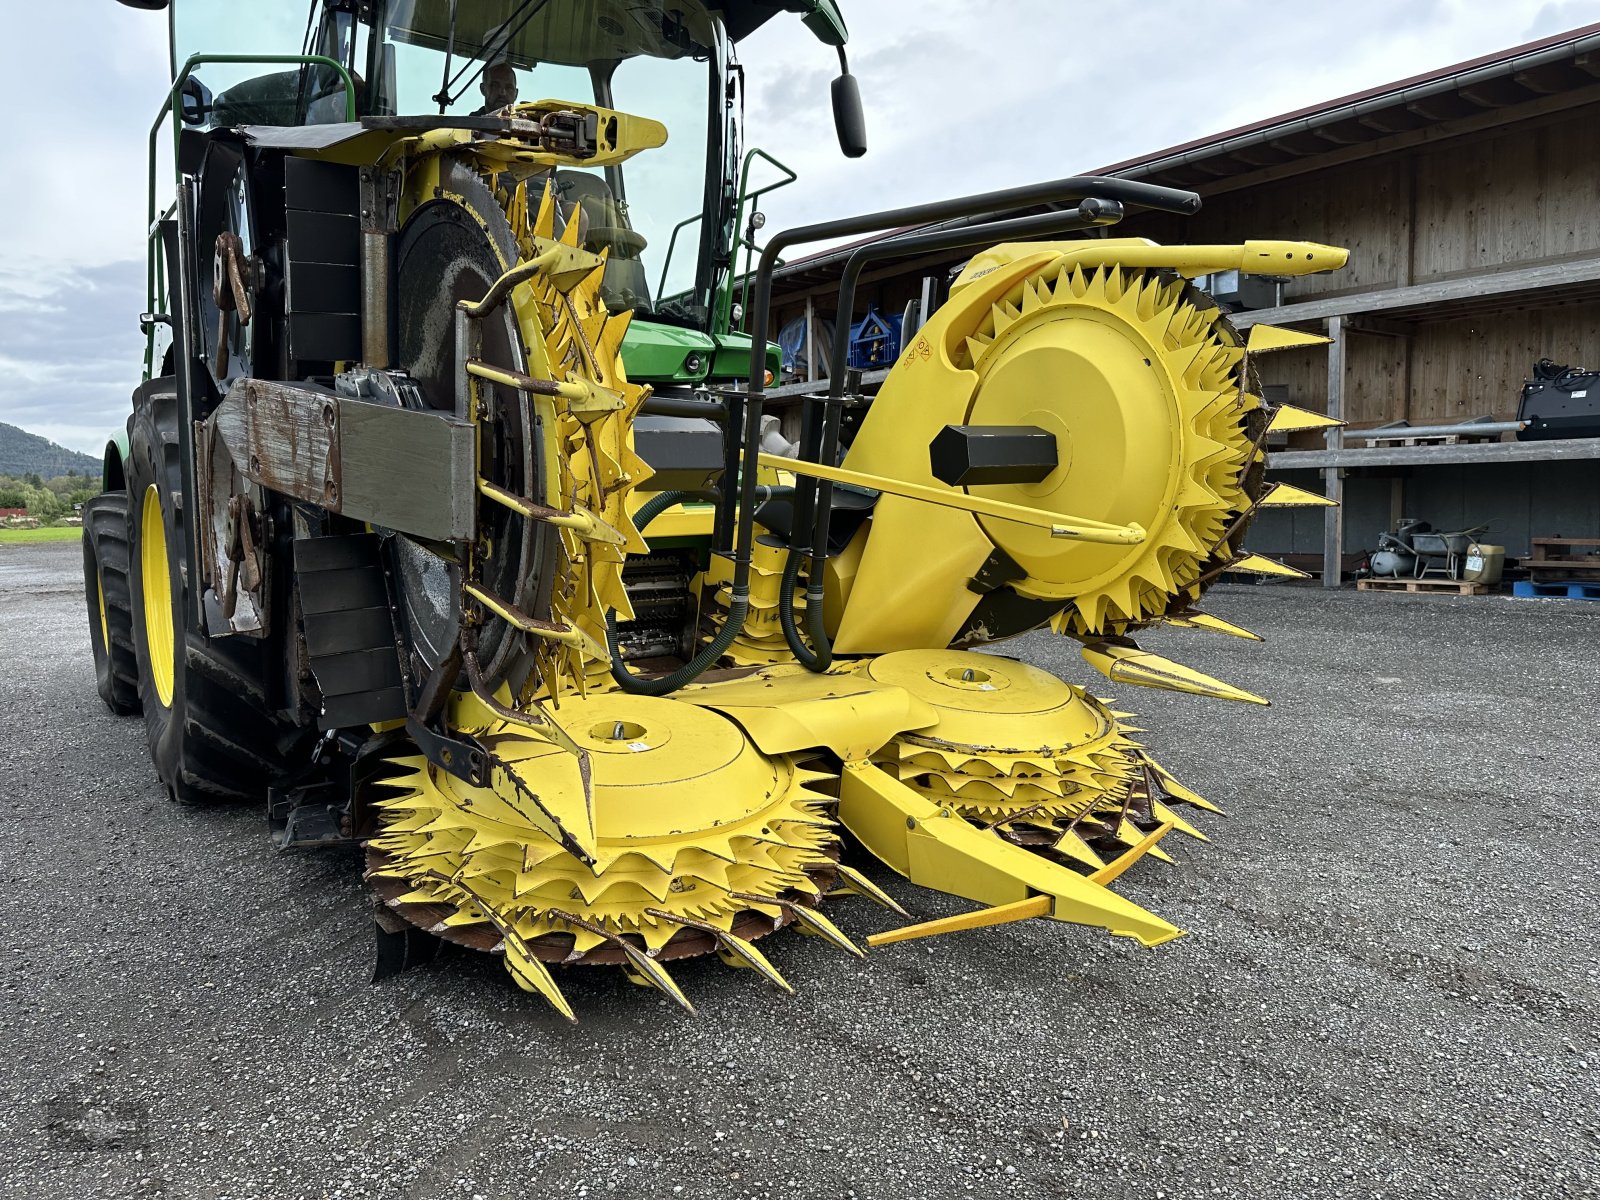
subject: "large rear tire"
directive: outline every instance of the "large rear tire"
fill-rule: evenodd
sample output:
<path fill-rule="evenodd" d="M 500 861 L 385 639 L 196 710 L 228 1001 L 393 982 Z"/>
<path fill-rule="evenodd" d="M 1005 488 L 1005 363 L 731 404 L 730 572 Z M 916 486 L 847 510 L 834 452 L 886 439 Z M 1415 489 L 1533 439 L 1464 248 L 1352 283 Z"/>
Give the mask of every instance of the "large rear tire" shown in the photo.
<path fill-rule="evenodd" d="M 214 799 L 261 800 L 269 784 L 286 772 L 281 746 L 288 729 L 273 718 L 265 700 L 263 644 L 243 637 L 213 640 L 187 626 L 192 606 L 188 587 L 200 585 L 197 571 L 183 569 L 185 549 L 177 396 L 170 380 L 153 380 L 136 392 L 127 471 L 132 557 L 130 574 L 133 641 L 138 667 L 138 684 L 151 756 L 161 781 L 174 800 L 192 804 Z"/>
<path fill-rule="evenodd" d="M 115 715 L 139 713 L 138 669 L 133 639 L 127 492 L 119 491 L 96 495 L 85 504 L 83 514 L 83 548 L 85 591 L 98 693 Z"/>

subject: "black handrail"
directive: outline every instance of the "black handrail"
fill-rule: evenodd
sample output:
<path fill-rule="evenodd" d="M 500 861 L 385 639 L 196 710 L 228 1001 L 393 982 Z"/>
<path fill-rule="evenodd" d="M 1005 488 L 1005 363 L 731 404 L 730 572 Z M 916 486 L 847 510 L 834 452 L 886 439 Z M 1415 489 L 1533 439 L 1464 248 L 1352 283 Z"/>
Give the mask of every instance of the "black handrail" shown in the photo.
<path fill-rule="evenodd" d="M 695 660 L 656 685 L 669 684 L 668 691 L 692 680 L 726 650 L 723 635 L 747 613 L 757 490 L 757 461 L 766 383 L 767 332 L 770 320 L 772 276 L 782 251 L 794 245 L 929 224 L 996 211 L 1013 211 L 1037 205 L 1081 201 L 1092 197 L 1187 215 L 1200 209 L 1200 197 L 1191 192 L 1107 177 L 1081 176 L 867 214 L 779 231 L 763 249 L 756 277 L 755 296 L 748 327 L 752 335 L 750 366 L 745 390 L 728 392 L 723 479 L 713 541 L 713 552 L 732 558 L 729 625 Z"/>

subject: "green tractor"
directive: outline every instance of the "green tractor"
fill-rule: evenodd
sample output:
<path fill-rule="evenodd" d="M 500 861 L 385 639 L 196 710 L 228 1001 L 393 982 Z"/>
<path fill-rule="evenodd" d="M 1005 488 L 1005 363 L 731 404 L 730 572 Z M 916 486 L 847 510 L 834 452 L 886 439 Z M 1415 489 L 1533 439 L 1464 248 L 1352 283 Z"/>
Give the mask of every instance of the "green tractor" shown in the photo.
<path fill-rule="evenodd" d="M 1130 634 L 1159 622 L 1232 630 L 1194 605 L 1223 569 L 1275 569 L 1238 549 L 1252 512 L 1275 495 L 1263 478 L 1265 432 L 1319 419 L 1264 405 L 1252 388 L 1248 354 L 1305 338 L 1258 328 L 1247 344 L 1188 279 L 1224 268 L 1292 275 L 1340 266 L 1344 252 L 1301 242 L 1165 248 L 1138 239 L 1038 240 L 1115 221 L 1131 205 L 1193 212 L 1195 196 L 1120 180 L 1073 179 L 787 230 L 754 247 L 753 151 L 741 146 L 739 41 L 771 20 L 796 17 L 840 62 L 831 97 L 843 154 L 865 152 L 864 119 L 833 0 L 310 0 L 306 8 L 206 0 L 122 0 L 170 12 L 173 85 L 151 132 L 148 343 L 126 435 L 107 446 L 104 493 L 86 505 L 85 580 L 100 693 L 116 713 L 142 712 L 156 774 L 175 802 L 263 802 L 278 847 L 360 846 L 375 899 L 380 976 L 454 943 L 502 955 L 514 979 L 570 1015 L 558 968 L 609 963 L 688 1006 L 665 962 L 708 953 L 787 986 L 755 942 L 789 924 L 860 953 L 820 908 L 843 892 L 902 909 L 846 857 L 844 836 L 906 878 L 979 902 L 961 928 L 1042 915 L 1159 943 L 1179 932 L 1108 887 L 1204 802 L 1152 762 L 1105 703 L 1041 671 L 972 647 L 1044 626 L 1081 641 L 1087 662 L 1123 681 L 1253 701 L 1247 693 L 1137 649 Z M 772 272 L 786 247 L 913 226 L 853 256 L 839 299 L 846 324 L 861 267 L 887 252 L 980 249 L 875 397 L 853 394 L 841 364 L 806 406 L 799 445 L 763 440 Z M 936 922 L 887 931 L 878 942 L 942 931 Z M 170 147 L 174 193 L 156 185 Z"/>

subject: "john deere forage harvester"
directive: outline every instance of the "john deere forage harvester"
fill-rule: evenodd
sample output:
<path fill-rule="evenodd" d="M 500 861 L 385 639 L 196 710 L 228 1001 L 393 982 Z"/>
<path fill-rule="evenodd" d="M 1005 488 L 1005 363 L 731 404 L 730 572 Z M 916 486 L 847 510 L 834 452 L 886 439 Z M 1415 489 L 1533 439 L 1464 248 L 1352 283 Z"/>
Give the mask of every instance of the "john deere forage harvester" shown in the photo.
<path fill-rule="evenodd" d="M 1152 761 L 1111 705 L 1038 669 L 975 648 L 1048 625 L 1112 680 L 1259 703 L 1259 698 L 1137 648 L 1132 635 L 1158 622 L 1251 636 L 1195 607 L 1223 570 L 1285 571 L 1239 546 L 1258 507 L 1317 499 L 1263 482 L 1266 433 L 1326 419 L 1264 404 L 1252 385 L 1252 355 L 1316 339 L 1256 325 L 1243 339 L 1190 279 L 1222 269 L 1290 276 L 1340 267 L 1344 252 L 1305 242 L 1163 247 L 1141 239 L 1063 237 L 1140 207 L 1192 212 L 1194 195 L 1125 181 L 1082 177 L 777 233 L 751 264 L 748 169 L 736 44 L 767 21 L 794 15 L 841 60 L 832 98 L 844 152 L 865 150 L 860 105 L 834 0 L 312 0 L 310 11 L 230 0 L 173 0 L 171 96 L 151 132 L 149 350 L 125 436 L 107 446 L 104 493 L 87 506 L 86 585 L 100 691 L 116 712 L 141 710 L 159 780 L 175 801 L 264 800 L 279 847 L 359 843 L 377 902 L 380 974 L 427 955 L 442 939 L 501 955 L 514 978 L 570 1016 L 562 967 L 610 963 L 688 1007 L 667 964 L 707 953 L 787 987 L 757 943 L 788 925 L 860 954 L 823 910 L 845 892 L 903 911 L 843 855 L 843 833 L 904 877 L 982 905 L 964 917 L 889 930 L 868 943 L 1044 916 L 1160 944 L 1180 931 L 1109 888 L 1172 830 L 1201 837 L 1180 811 L 1211 807 Z M 764 436 L 771 270 L 787 247 L 907 227 L 856 252 L 844 272 L 840 321 L 853 311 L 855 278 L 875 257 L 953 250 L 973 256 L 873 398 L 851 393 L 842 360 L 806 409 L 799 443 Z"/>

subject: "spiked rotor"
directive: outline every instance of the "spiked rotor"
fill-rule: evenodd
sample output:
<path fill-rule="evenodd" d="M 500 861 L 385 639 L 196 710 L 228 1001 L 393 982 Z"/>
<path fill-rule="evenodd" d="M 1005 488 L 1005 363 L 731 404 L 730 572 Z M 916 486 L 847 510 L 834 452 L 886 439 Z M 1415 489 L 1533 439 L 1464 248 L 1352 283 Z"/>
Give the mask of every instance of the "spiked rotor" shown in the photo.
<path fill-rule="evenodd" d="M 1143 544 L 1129 547 L 1063 542 L 1013 523 L 984 521 L 991 538 L 1028 573 L 1012 585 L 1021 595 L 1065 600 L 1071 624 L 1091 632 L 1160 615 L 1183 587 L 1194 581 L 1230 516 L 1248 503 L 1240 478 L 1249 451 L 1237 374 L 1245 353 L 1233 333 L 1193 288 L 1171 275 L 1115 267 L 1087 267 L 1062 262 L 1022 279 L 1009 293 L 996 299 L 965 341 L 962 365 L 978 372 L 972 422 L 994 425 L 1035 425 L 1052 432 L 1067 467 L 1054 481 L 985 490 L 998 498 L 1119 522 L 1136 522 L 1148 532 Z"/>
<path fill-rule="evenodd" d="M 718 713 L 672 700 L 612 693 L 567 699 L 559 712 L 572 740 L 587 752 L 593 773 L 596 859 L 591 867 L 524 818 L 498 787 L 476 788 L 413 757 L 396 760 L 387 798 L 378 801 L 382 828 L 369 844 L 369 875 L 385 902 L 412 922 L 450 940 L 502 952 L 516 981 L 572 1015 L 545 963 L 622 964 L 636 981 L 655 986 L 689 1006 L 661 965 L 664 960 L 715 952 L 734 965 L 752 966 L 776 985 L 788 987 L 752 942 L 792 921 L 853 951 L 855 947 L 814 908 L 837 877 L 839 842 L 829 797 L 814 788 L 829 775 L 802 768 L 792 756 L 763 756 L 732 721 Z M 501 725 L 477 731 L 509 773 L 532 791 L 567 752 Z"/>
<path fill-rule="evenodd" d="M 901 686 L 934 707 L 941 717 L 937 726 L 901 734 L 874 756 L 881 767 L 926 797 L 1009 840 L 1094 872 L 1141 842 L 1154 829 L 1166 823 L 1193 837 L 1204 837 L 1165 803 L 1178 795 L 1161 785 L 1166 776 L 1130 735 L 1141 731 L 1124 722 L 1130 716 L 1037 668 L 1013 660 L 969 652 L 898 652 L 875 659 L 864 669 L 873 679 Z M 1168 856 L 1152 843 L 1143 850 L 1161 859 Z"/>

